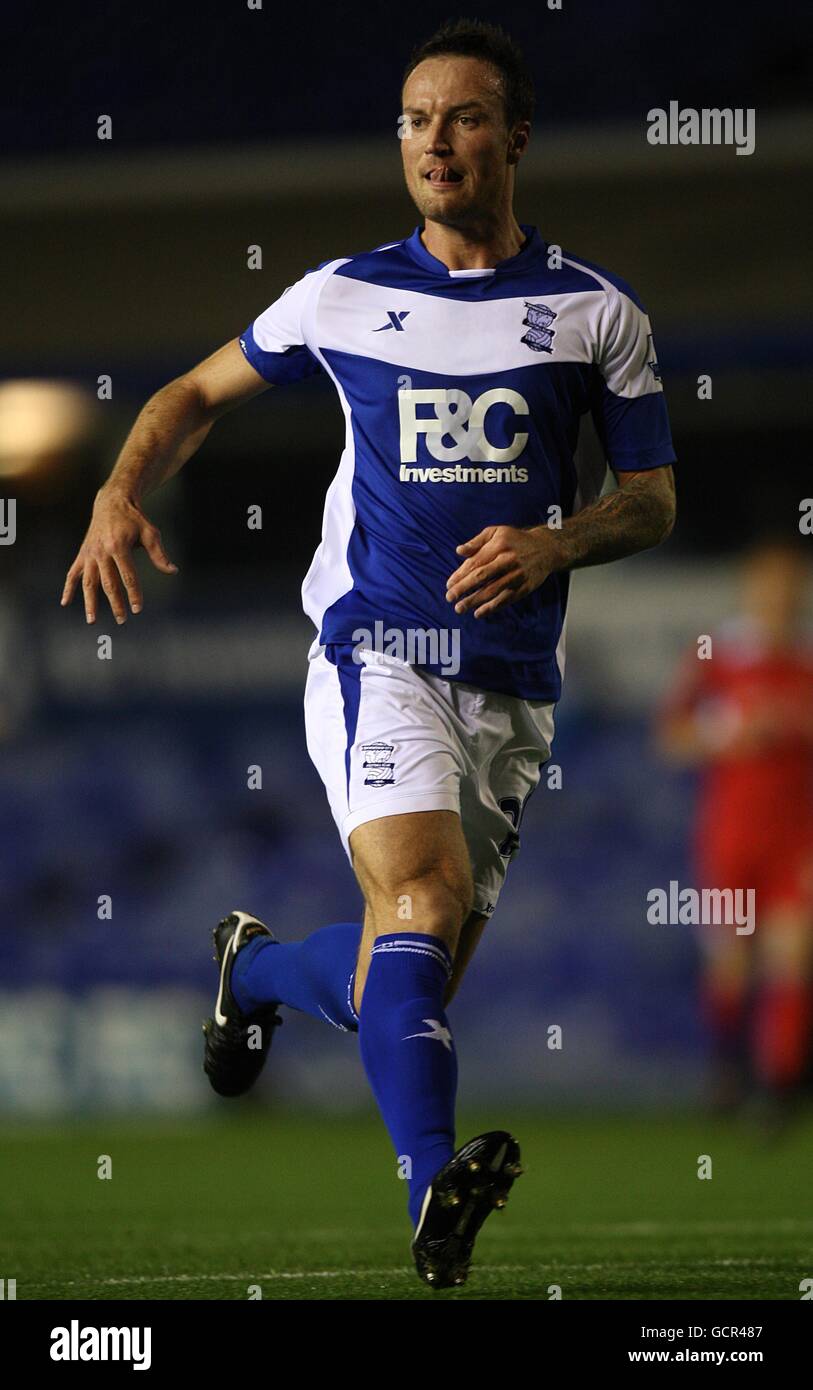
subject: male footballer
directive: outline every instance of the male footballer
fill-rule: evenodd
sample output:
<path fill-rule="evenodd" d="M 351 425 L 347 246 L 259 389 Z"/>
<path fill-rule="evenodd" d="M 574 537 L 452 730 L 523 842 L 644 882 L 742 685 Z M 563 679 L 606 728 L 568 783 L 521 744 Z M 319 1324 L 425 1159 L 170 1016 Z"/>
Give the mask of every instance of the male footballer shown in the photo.
<path fill-rule="evenodd" d="M 214 931 L 220 977 L 214 1015 L 206 1025 L 205 1069 L 222 1096 L 246 1092 L 264 1065 L 281 1004 L 358 1033 L 362 1064 L 408 1182 L 413 1254 L 419 1275 L 435 1289 L 465 1282 L 477 1232 L 492 1209 L 502 1207 L 520 1169 L 518 1141 L 506 1131 L 492 1130 L 455 1149 L 456 1049 L 447 1011 L 500 894 L 509 861 L 517 851 L 523 810 L 550 753 L 564 658 L 564 625 L 570 569 L 612 561 L 656 545 L 670 533 L 674 518 L 673 448 L 649 320 L 634 292 L 617 277 L 563 251 L 514 215 L 515 178 L 529 143 L 534 94 L 523 57 L 513 41 L 492 25 L 462 20 L 445 26 L 414 53 L 405 73 L 399 133 L 405 180 L 423 224 L 404 239 L 309 270 L 222 349 L 156 393 L 140 413 L 108 481 L 97 495 L 88 533 L 67 576 L 63 604 L 82 586 L 87 620 L 95 621 L 100 587 L 119 623 L 143 605 L 132 552 L 140 544 L 163 574 L 175 570 L 141 504 L 191 457 L 220 415 L 270 387 L 324 372 L 336 388 L 346 422 L 345 448 L 326 499 L 322 538 L 303 586 L 303 603 L 316 628 L 305 691 L 306 741 L 364 898 L 363 922 L 326 925 L 299 943 L 283 944 L 252 914 L 234 911 Z M 580 420 L 591 415 L 619 489 L 599 500 L 606 467 L 588 473 L 575 459 Z"/>
<path fill-rule="evenodd" d="M 754 897 L 757 931 L 739 935 L 723 923 L 708 923 L 697 929 L 702 1011 L 712 1047 L 711 1104 L 723 1113 L 750 1101 L 752 1113 L 769 1133 L 782 1129 L 795 1111 L 810 1063 L 813 965 L 813 653 L 806 611 L 811 575 L 803 541 L 765 535 L 743 554 L 740 610 L 714 635 L 708 659 L 700 660 L 694 646 L 660 714 L 660 739 L 665 753 L 678 762 L 696 766 L 702 772 L 692 849 L 696 881 L 700 887 Z"/>

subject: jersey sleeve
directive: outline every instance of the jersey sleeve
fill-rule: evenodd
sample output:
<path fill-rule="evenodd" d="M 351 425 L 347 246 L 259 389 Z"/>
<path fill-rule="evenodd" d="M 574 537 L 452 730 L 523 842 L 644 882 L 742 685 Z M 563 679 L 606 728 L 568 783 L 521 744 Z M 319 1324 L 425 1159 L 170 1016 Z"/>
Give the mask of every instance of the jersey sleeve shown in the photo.
<path fill-rule="evenodd" d="M 668 416 L 649 318 L 631 291 L 617 289 L 608 285 L 606 310 L 602 318 L 596 357 L 597 371 L 592 404 L 592 414 L 610 467 L 615 471 L 637 471 L 661 467 L 675 462 Z"/>
<path fill-rule="evenodd" d="M 239 340 L 242 351 L 249 362 L 264 379 L 274 385 L 297 382 L 323 370 L 322 365 L 306 343 L 303 327 L 303 318 L 310 293 L 316 288 L 315 272 L 310 272 L 284 291 L 282 295 L 259 315 L 240 336 Z"/>

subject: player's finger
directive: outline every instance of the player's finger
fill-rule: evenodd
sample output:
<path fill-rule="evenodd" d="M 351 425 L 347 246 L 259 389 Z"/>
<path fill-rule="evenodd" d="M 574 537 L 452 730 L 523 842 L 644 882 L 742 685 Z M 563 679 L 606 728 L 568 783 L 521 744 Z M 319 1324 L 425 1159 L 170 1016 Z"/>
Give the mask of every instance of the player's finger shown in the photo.
<path fill-rule="evenodd" d="M 505 592 L 515 594 L 522 581 L 522 576 L 516 572 L 508 575 L 502 573 L 492 582 L 480 587 L 473 593 L 467 596 L 455 605 L 455 613 L 463 613 L 473 609 L 477 612 L 491 600 Z"/>
<path fill-rule="evenodd" d="M 83 566 L 81 560 L 77 557 L 67 573 L 60 602 L 62 606 L 69 605 L 75 594 L 79 578 L 82 572 Z"/>
<path fill-rule="evenodd" d="M 482 566 L 495 558 L 501 553 L 498 542 L 485 544 L 476 554 L 466 559 L 449 577 L 447 581 L 447 592 Z"/>
<path fill-rule="evenodd" d="M 456 547 L 456 553 L 468 556 L 475 554 L 485 542 L 492 537 L 496 528 L 491 526 L 486 528 L 477 535 L 469 540 Z"/>
<path fill-rule="evenodd" d="M 134 614 L 141 611 L 143 600 L 139 579 L 135 567 L 131 564 L 128 556 L 114 554 L 113 559 L 118 569 L 131 609 Z"/>
<path fill-rule="evenodd" d="M 115 564 L 111 558 L 105 557 L 98 562 L 102 588 L 108 600 L 117 624 L 123 624 L 126 620 L 126 606 L 123 593 Z"/>
<path fill-rule="evenodd" d="M 499 592 L 496 597 L 476 608 L 473 615 L 475 619 L 480 619 L 488 616 L 498 609 L 516 601 L 522 594 L 514 589 L 507 588 Z"/>
<path fill-rule="evenodd" d="M 446 598 L 453 603 L 462 595 L 478 589 L 486 582 L 498 576 L 504 575 L 514 562 L 512 556 L 505 554 L 500 554 L 489 562 L 474 567 L 454 585 L 448 588 Z"/>
<path fill-rule="evenodd" d="M 140 535 L 141 543 L 153 565 L 162 572 L 169 574 L 178 573 L 178 568 L 168 557 L 163 547 L 159 530 L 151 525 L 147 525 L 142 528 Z"/>
<path fill-rule="evenodd" d="M 97 614 L 97 602 L 99 578 L 98 569 L 95 560 L 87 559 L 84 563 L 82 581 L 83 597 L 87 624 L 95 623 Z"/>

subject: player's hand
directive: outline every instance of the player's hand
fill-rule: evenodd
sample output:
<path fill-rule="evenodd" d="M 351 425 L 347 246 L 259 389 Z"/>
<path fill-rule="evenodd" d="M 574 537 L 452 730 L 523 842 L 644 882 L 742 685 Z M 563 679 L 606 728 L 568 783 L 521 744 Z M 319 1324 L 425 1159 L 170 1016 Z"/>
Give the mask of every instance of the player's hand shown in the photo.
<path fill-rule="evenodd" d="M 760 754 L 786 740 L 790 731 L 790 710 L 778 701 L 776 707 L 763 703 L 757 703 L 742 713 L 737 730 L 730 747 L 726 751 L 737 755 Z"/>
<path fill-rule="evenodd" d="M 480 618 L 524 597 L 540 586 L 553 571 L 560 567 L 561 557 L 556 531 L 545 526 L 523 529 L 505 525 L 497 525 L 486 528 L 473 538 L 457 547 L 457 554 L 466 558 L 448 579 L 446 598 L 460 615 L 474 608 L 474 618 Z"/>
<path fill-rule="evenodd" d="M 177 566 L 170 561 L 163 548 L 159 531 L 132 500 L 120 493 L 103 488 L 97 494 L 89 528 L 76 558 L 68 571 L 61 601 L 63 607 L 70 603 L 81 581 L 87 623 L 92 623 L 96 620 L 99 586 L 104 592 L 117 623 L 126 622 L 128 604 L 134 614 L 142 608 L 142 592 L 131 552 L 139 545 L 144 549 L 155 568 L 166 574 L 177 574 Z"/>

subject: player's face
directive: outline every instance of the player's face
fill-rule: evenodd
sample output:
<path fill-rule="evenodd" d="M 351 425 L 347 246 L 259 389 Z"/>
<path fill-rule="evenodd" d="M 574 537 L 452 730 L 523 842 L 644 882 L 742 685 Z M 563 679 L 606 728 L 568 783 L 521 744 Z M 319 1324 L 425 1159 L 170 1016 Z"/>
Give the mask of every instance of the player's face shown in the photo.
<path fill-rule="evenodd" d="M 778 636 L 789 635 L 798 622 L 805 608 L 806 591 L 809 577 L 807 567 L 796 555 L 777 548 L 754 553 L 747 565 L 744 578 L 745 600 L 747 609 L 766 630 Z"/>
<path fill-rule="evenodd" d="M 470 57 L 441 56 L 423 61 L 410 75 L 404 87 L 401 149 L 407 186 L 415 204 L 426 219 L 451 226 L 465 227 L 497 215 L 510 204 L 513 187 L 513 169 L 527 142 L 528 124 L 523 123 L 511 132 L 506 125 L 500 73 L 489 64 Z"/>

